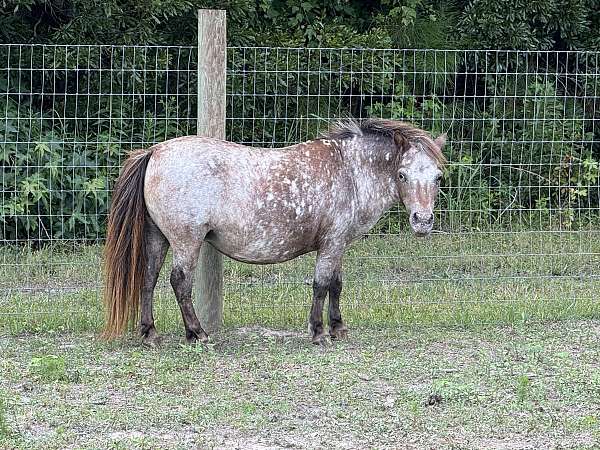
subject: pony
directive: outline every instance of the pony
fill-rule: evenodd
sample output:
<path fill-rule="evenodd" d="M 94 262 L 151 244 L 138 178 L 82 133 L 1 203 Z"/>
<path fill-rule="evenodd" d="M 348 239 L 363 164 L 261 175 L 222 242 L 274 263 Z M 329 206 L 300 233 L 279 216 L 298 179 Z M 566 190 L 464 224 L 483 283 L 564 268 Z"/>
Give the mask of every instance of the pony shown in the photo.
<path fill-rule="evenodd" d="M 205 342 L 208 338 L 197 317 L 192 302 L 192 284 L 201 246 L 208 244 L 234 260 L 255 264 L 272 264 L 286 261 L 316 250 L 309 329 L 315 344 L 346 337 L 348 330 L 341 316 L 339 301 L 342 288 L 342 257 L 349 244 L 367 233 L 391 206 L 402 201 L 407 209 L 411 228 L 417 236 L 429 235 L 434 223 L 433 210 L 446 160 L 442 152 L 447 136 L 441 135 L 434 139 L 425 131 L 405 122 L 379 119 L 349 120 L 335 122 L 327 132 L 316 139 L 282 148 L 256 148 L 202 136 L 179 137 L 130 153 L 115 184 L 108 220 L 104 264 L 105 275 L 104 298 L 106 321 L 103 334 L 108 340 L 121 335 L 129 323 L 139 321 L 139 331 L 145 344 L 155 345 L 159 339 L 153 318 L 153 292 L 169 246 L 174 254 L 170 280 L 182 315 L 187 343 Z M 323 324 L 323 307 L 328 294 L 328 335 Z"/>

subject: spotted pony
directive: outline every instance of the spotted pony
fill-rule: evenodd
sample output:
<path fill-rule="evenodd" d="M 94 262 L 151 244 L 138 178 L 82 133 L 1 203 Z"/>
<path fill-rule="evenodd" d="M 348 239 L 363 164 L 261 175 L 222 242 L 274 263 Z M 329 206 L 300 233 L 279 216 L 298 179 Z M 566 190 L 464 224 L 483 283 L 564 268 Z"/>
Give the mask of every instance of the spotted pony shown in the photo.
<path fill-rule="evenodd" d="M 207 337 L 195 313 L 192 302 L 193 277 L 202 245 L 208 244 L 235 260 L 256 264 L 280 263 L 316 250 L 312 306 L 309 319 L 309 328 L 315 345 L 346 336 L 347 330 L 340 313 L 339 300 L 342 289 L 342 257 L 349 244 L 366 233 L 391 206 L 402 200 L 408 211 L 410 224 L 417 236 L 431 233 L 434 220 L 433 210 L 445 161 L 441 150 L 445 143 L 445 134 L 434 139 L 425 131 L 400 121 L 370 119 L 360 122 L 349 120 L 335 123 L 326 134 L 317 139 L 283 148 L 255 148 L 201 136 L 180 137 L 132 153 L 126 161 L 114 189 L 108 223 L 105 257 L 105 282 L 104 299 L 106 310 L 105 338 L 113 338 L 123 333 L 129 321 L 139 321 L 139 329 L 145 343 L 155 344 L 158 338 L 153 315 L 153 292 L 169 246 L 174 254 L 170 280 L 180 308 L 188 342 L 206 341 Z M 329 298 L 329 329 L 327 334 L 323 323 L 323 305 L 327 294 Z"/>

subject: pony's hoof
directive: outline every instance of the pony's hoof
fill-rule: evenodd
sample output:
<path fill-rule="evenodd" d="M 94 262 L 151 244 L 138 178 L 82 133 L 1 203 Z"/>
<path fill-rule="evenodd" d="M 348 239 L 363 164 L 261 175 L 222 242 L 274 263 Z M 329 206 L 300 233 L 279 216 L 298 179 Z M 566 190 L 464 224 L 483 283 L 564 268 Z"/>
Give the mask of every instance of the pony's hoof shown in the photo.
<path fill-rule="evenodd" d="M 209 342 L 209 337 L 206 333 L 202 332 L 198 333 L 190 333 L 192 334 L 186 336 L 186 340 L 187 344 L 191 345 L 195 345 L 199 343 L 201 344 L 205 344 Z"/>
<path fill-rule="evenodd" d="M 154 349 L 154 348 L 158 348 L 161 344 L 162 339 L 158 336 L 156 336 L 151 338 L 147 337 L 142 340 L 142 345 L 146 347 Z"/>
<path fill-rule="evenodd" d="M 143 334 L 142 341 L 142 345 L 149 348 L 156 348 L 160 346 L 162 340 L 161 338 L 155 330 L 151 330 L 145 334 Z"/>
<path fill-rule="evenodd" d="M 329 337 L 326 333 L 322 333 L 320 334 L 312 337 L 312 344 L 324 347 L 324 346 L 328 346 L 332 343 Z"/>
<path fill-rule="evenodd" d="M 329 333 L 332 339 L 336 340 L 345 339 L 348 337 L 348 328 L 344 325 L 343 325 L 330 329 Z"/>

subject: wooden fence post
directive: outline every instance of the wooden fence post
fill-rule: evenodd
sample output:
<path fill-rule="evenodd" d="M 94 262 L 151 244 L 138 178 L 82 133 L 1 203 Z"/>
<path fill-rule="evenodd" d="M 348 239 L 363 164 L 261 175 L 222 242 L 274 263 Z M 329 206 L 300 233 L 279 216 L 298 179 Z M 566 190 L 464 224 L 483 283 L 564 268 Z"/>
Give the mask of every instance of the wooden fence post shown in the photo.
<path fill-rule="evenodd" d="M 226 83 L 226 10 L 198 10 L 198 81 L 197 134 L 220 139 L 225 139 Z M 203 243 L 199 263 L 196 271 L 195 308 L 201 323 L 206 332 L 210 334 L 218 330 L 222 324 L 223 318 L 223 257 L 217 250 L 208 243 Z"/>

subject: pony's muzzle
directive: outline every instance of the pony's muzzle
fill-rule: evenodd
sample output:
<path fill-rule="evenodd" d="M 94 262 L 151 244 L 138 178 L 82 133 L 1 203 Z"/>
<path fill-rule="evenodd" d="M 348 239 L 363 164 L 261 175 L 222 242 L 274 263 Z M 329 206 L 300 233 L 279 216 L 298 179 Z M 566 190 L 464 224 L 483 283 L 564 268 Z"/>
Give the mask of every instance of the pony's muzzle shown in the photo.
<path fill-rule="evenodd" d="M 414 232 L 419 236 L 424 236 L 429 234 L 433 228 L 434 218 L 433 214 L 430 212 L 421 211 L 417 212 L 413 212 L 410 217 L 410 224 Z"/>
<path fill-rule="evenodd" d="M 417 212 L 413 213 L 413 220 L 414 222 L 426 225 L 432 225 L 434 220 L 434 217 L 432 213 L 424 212 Z"/>

